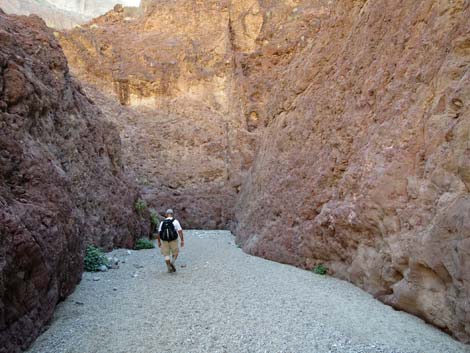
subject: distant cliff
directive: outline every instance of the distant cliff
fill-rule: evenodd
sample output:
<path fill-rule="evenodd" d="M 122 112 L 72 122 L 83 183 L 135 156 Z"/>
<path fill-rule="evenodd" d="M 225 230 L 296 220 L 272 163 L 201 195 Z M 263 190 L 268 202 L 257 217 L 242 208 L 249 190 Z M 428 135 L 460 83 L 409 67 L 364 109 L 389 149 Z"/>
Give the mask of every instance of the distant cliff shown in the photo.
<path fill-rule="evenodd" d="M 86 22 L 105 13 L 110 10 L 117 4 L 122 4 L 128 6 L 139 6 L 139 0 L 0 0 L 0 8 L 5 12 L 9 14 L 28 15 L 35 14 L 43 18 L 48 26 L 59 29 L 69 29 Z"/>
<path fill-rule="evenodd" d="M 140 4 L 140 0 L 43 0 L 51 4 L 60 9 L 85 16 L 90 19 L 97 17 L 103 14 L 112 9 L 115 5 L 120 4 L 124 6 L 133 6 L 138 7 Z"/>

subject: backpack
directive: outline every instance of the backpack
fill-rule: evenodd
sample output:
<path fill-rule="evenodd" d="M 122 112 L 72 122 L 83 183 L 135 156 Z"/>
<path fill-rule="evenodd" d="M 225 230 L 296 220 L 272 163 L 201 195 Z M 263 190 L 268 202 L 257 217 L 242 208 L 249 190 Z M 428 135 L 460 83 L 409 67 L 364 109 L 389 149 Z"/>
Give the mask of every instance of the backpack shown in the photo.
<path fill-rule="evenodd" d="M 178 234 L 175 228 L 173 223 L 175 219 L 166 219 L 162 222 L 162 226 L 160 232 L 159 231 L 160 239 L 163 241 L 173 241 L 177 239 L 178 238 Z"/>

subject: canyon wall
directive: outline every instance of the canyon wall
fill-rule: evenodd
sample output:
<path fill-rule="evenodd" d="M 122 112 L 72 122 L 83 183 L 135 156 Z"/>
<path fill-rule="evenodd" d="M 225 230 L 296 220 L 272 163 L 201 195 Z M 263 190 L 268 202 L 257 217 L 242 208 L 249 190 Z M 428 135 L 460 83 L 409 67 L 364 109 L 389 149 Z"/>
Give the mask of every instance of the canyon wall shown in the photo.
<path fill-rule="evenodd" d="M 469 82 L 469 1 L 404 1 L 399 4 L 387 0 L 351 1 L 240 0 L 226 1 L 171 1 L 143 0 L 140 11 L 131 17 L 120 7 L 87 25 L 59 36 L 74 73 L 89 84 L 89 93 L 112 113 L 106 115 L 120 126 L 128 163 L 132 165 L 151 205 L 162 211 L 170 203 L 189 227 L 232 227 L 242 248 L 252 254 L 306 268 L 324 263 L 332 275 L 349 280 L 389 304 L 419 316 L 466 342 L 470 340 L 469 270 L 470 226 L 466 216 L 470 207 L 469 182 L 470 169 Z"/>
<path fill-rule="evenodd" d="M 11 353 L 25 349 L 35 338 L 50 319 L 56 304 L 70 294 L 81 277 L 85 244 L 92 243 L 110 249 L 114 247 L 132 247 L 136 238 L 145 233 L 150 227 L 134 212 L 134 204 L 138 197 L 137 189 L 127 178 L 122 160 L 120 139 L 117 129 L 102 118 L 102 112 L 84 93 L 79 83 L 70 76 L 65 57 L 53 34 L 39 17 L 24 17 L 8 16 L 0 12 L 0 253 L 0 353 Z"/>
<path fill-rule="evenodd" d="M 134 169 L 148 203 L 160 212 L 169 207 L 175 208 L 185 227 L 200 228 L 226 228 L 233 219 L 233 208 L 244 175 L 253 157 L 255 138 L 244 129 L 245 121 L 231 111 L 231 100 L 233 61 L 229 22 L 230 8 L 227 3 L 216 1 L 196 2 L 181 0 L 169 2 L 143 2 L 140 15 L 131 19 L 126 14 L 125 8 L 120 7 L 82 27 L 60 35 L 60 40 L 74 73 L 90 85 L 90 94 L 113 114 L 105 114 L 120 126 L 126 152 L 126 162 Z M 117 100 L 123 105 L 116 108 Z"/>
<path fill-rule="evenodd" d="M 243 72 L 238 96 L 248 108 L 247 112 L 265 125 L 258 152 L 236 207 L 237 238 L 244 250 L 252 254 L 306 268 L 323 262 L 333 275 L 352 282 L 389 304 L 419 316 L 466 342 L 470 342 L 470 222 L 468 216 L 470 208 L 470 27 L 468 23 L 470 5 L 469 1 L 402 1 L 399 6 L 393 1 L 375 0 L 371 1 L 316 1 L 288 4 L 282 1 L 264 2 L 264 22 L 258 38 L 259 50 L 249 55 L 237 55 L 237 61 Z"/>

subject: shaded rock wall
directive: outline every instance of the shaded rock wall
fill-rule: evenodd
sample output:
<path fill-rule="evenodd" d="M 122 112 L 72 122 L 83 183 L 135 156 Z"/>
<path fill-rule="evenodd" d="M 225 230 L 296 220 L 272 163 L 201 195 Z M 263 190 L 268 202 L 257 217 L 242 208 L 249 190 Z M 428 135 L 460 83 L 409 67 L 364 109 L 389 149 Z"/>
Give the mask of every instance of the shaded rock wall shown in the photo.
<path fill-rule="evenodd" d="M 150 226 L 142 223 L 134 210 L 134 204 L 138 196 L 137 189 L 127 179 L 122 161 L 119 134 L 113 126 L 102 119 L 100 111 L 83 92 L 81 87 L 69 74 L 66 60 L 53 34 L 38 17 L 24 17 L 8 16 L 0 11 L 0 316 L 0 352 L 16 352 L 27 347 L 36 337 L 52 315 L 55 305 L 72 291 L 81 278 L 85 245 L 90 242 L 108 249 L 118 246 L 132 247 L 136 238 Z"/>
<path fill-rule="evenodd" d="M 227 139 L 234 138 L 228 130 L 227 125 L 220 115 L 197 102 L 183 101 L 180 109 L 169 111 L 156 110 L 145 107 L 137 109 L 119 104 L 116 98 L 100 92 L 93 86 L 86 86 L 86 91 L 102 109 L 106 119 L 114 123 L 119 127 L 122 143 L 125 164 L 132 170 L 136 181 L 141 187 L 142 194 L 151 206 L 161 214 L 169 207 L 175 208 L 183 226 L 193 228 L 225 228 L 233 219 L 232 209 L 235 202 L 236 191 L 231 191 L 225 181 L 230 178 L 228 164 L 228 155 L 226 146 L 235 142 Z"/>
<path fill-rule="evenodd" d="M 398 7 L 393 1 L 373 1 L 307 2 L 289 7 L 283 2 L 270 2 L 265 14 L 270 13 L 258 38 L 259 50 L 253 54 L 236 57 L 242 70 L 239 99 L 250 105 L 249 113 L 266 125 L 250 175 L 243 187 L 236 211 L 238 241 L 248 253 L 308 268 L 324 262 L 335 276 L 349 280 L 391 305 L 418 315 L 466 342 L 470 341 L 469 275 L 470 229 L 468 220 L 470 159 L 469 67 L 470 51 L 469 2 L 402 1 Z"/>
<path fill-rule="evenodd" d="M 253 155 L 255 140 L 244 128 L 245 121 L 232 112 L 230 99 L 232 87 L 233 62 L 230 25 L 230 7 L 227 3 L 216 1 L 193 2 L 185 0 L 168 2 L 147 1 L 142 4 L 140 14 L 130 21 L 123 8 L 118 8 L 80 28 L 61 34 L 60 40 L 74 73 L 83 80 L 94 86 L 90 91 L 112 114 L 106 114 L 122 127 L 121 133 L 125 146 L 127 163 L 132 166 L 151 206 L 162 212 L 169 206 L 175 208 L 185 227 L 226 228 L 233 219 L 233 207 L 242 182 L 242 174 L 248 167 Z M 116 108 L 116 98 L 122 104 L 122 108 Z"/>

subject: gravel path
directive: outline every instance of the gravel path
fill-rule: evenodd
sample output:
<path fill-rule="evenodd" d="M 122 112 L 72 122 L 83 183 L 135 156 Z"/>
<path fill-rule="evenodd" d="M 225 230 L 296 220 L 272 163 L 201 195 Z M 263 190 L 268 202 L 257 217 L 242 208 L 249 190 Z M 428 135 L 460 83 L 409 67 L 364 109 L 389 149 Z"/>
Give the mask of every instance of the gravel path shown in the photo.
<path fill-rule="evenodd" d="M 235 246 L 231 234 L 224 231 L 186 231 L 186 247 L 177 262 L 177 274 L 168 274 L 161 256 L 154 250 L 133 251 L 129 256 L 126 250 L 116 250 L 112 254 L 126 261 L 119 269 L 97 274 L 85 273 L 81 284 L 69 298 L 58 306 L 50 327 L 34 344 L 30 352 L 58 353 L 63 352 L 101 352 L 124 353 L 178 352 L 185 353 L 208 352 L 266 352 L 319 353 L 336 352 L 451 353 L 470 352 L 470 348 L 457 342 L 450 337 L 410 315 L 395 311 L 349 283 L 247 255 Z"/>

